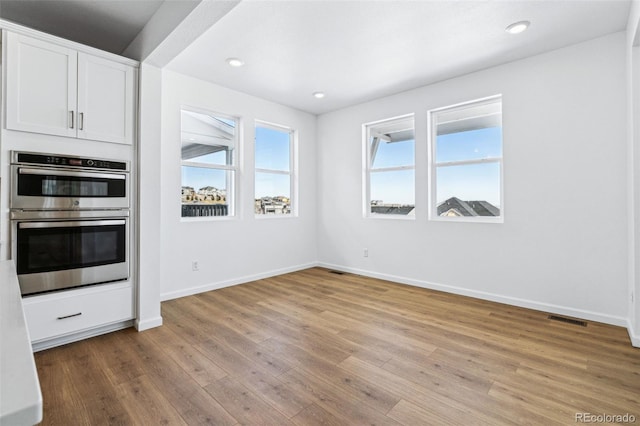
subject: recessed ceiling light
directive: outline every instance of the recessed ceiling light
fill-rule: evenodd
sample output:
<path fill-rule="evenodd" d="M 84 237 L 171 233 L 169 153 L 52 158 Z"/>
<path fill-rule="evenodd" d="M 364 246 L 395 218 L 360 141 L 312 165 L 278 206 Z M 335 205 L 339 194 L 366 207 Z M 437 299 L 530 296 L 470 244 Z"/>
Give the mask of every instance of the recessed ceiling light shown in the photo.
<path fill-rule="evenodd" d="M 237 58 L 228 58 L 226 61 L 230 66 L 235 67 L 240 67 L 244 65 L 244 62 L 241 60 Z"/>
<path fill-rule="evenodd" d="M 529 21 L 520 21 L 518 22 L 512 23 L 512 24 L 506 27 L 505 31 L 511 34 L 518 34 L 523 32 L 529 27 L 530 23 Z"/>
<path fill-rule="evenodd" d="M 318 99 L 321 99 L 325 97 L 325 93 L 320 91 L 318 91 L 313 93 L 313 96 Z"/>

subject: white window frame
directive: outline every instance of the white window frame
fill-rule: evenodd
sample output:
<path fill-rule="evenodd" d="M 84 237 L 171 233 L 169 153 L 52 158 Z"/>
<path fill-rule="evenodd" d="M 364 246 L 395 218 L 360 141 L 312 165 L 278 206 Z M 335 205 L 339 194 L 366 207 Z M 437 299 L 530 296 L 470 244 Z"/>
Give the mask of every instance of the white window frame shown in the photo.
<path fill-rule="evenodd" d="M 363 217 L 370 218 L 390 220 L 415 220 L 415 202 L 416 188 L 415 183 L 416 157 L 415 153 L 416 149 L 415 132 L 415 113 L 411 113 L 366 123 L 362 124 L 363 146 Z M 374 168 L 371 166 L 373 161 L 370 148 L 371 132 L 371 128 L 382 123 L 391 123 L 395 121 L 403 121 L 409 119 L 413 119 L 414 141 L 414 162 L 412 166 L 407 165 L 401 166 Z M 382 214 L 371 213 L 371 173 L 398 171 L 403 171 L 406 170 L 414 170 L 414 215 Z"/>
<path fill-rule="evenodd" d="M 196 167 L 217 170 L 222 170 L 233 173 L 226 173 L 226 188 L 228 212 L 226 216 L 182 216 L 182 202 L 181 204 L 180 221 L 208 221 L 212 220 L 217 221 L 232 220 L 237 218 L 237 208 L 236 204 L 238 199 L 237 184 L 239 177 L 240 151 L 241 133 L 242 125 L 240 117 L 196 107 L 182 105 L 179 112 L 187 111 L 234 121 L 236 125 L 236 131 L 234 135 L 234 148 L 231 154 L 231 165 L 227 158 L 227 164 L 223 165 L 186 161 L 182 159 L 182 154 L 180 154 L 181 186 L 182 186 L 182 167 Z M 180 128 L 182 133 L 182 120 L 180 120 Z M 180 148 L 182 148 L 182 137 L 180 143 Z M 231 174 L 234 178 L 229 178 Z"/>
<path fill-rule="evenodd" d="M 255 131 L 256 127 L 261 127 L 287 133 L 289 134 L 289 171 L 273 169 L 265 169 L 255 167 L 255 153 L 254 156 L 254 187 L 253 196 L 254 204 L 256 199 L 255 188 L 255 180 L 258 173 L 264 173 L 289 176 L 290 186 L 290 214 L 258 214 L 254 212 L 254 217 L 258 219 L 281 219 L 298 217 L 298 159 L 297 155 L 298 147 L 298 131 L 290 127 L 261 120 L 255 120 L 254 127 L 254 154 L 255 152 L 255 144 L 256 140 Z"/>
<path fill-rule="evenodd" d="M 504 223 L 505 210 L 504 189 L 504 167 L 503 163 L 504 153 L 504 147 L 501 141 L 501 156 L 470 160 L 451 161 L 436 163 L 437 135 L 437 127 L 435 123 L 436 114 L 446 111 L 451 111 L 476 106 L 486 105 L 500 101 L 500 120 L 502 128 L 502 95 L 499 94 L 483 98 L 434 109 L 428 111 L 428 154 L 429 174 L 430 180 L 428 197 L 429 209 L 429 220 L 435 221 L 452 222 L 493 223 Z M 438 205 L 436 197 L 437 181 L 437 168 L 444 167 L 483 164 L 498 163 L 500 168 L 500 216 L 479 216 L 443 217 L 438 215 L 437 210 Z"/>

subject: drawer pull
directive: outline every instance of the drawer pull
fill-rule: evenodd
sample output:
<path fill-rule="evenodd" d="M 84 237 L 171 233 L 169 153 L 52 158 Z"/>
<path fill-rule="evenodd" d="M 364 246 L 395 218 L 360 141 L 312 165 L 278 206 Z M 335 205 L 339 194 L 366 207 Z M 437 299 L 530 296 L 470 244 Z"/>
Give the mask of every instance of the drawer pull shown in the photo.
<path fill-rule="evenodd" d="M 74 314 L 58 317 L 57 318 L 58 320 L 62 320 L 65 319 L 82 315 L 82 314 L 83 313 L 79 312 Z"/>

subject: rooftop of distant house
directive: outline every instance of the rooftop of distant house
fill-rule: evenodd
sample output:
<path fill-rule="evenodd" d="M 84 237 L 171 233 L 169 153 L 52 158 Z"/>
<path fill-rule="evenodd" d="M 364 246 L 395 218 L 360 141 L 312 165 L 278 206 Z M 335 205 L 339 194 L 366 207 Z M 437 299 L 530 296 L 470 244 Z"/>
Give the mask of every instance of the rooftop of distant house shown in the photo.
<path fill-rule="evenodd" d="M 438 216 L 455 216 L 459 217 L 464 216 L 491 216 L 493 217 L 500 216 L 500 209 L 486 201 L 463 201 L 456 197 L 451 197 L 438 205 L 437 210 Z"/>

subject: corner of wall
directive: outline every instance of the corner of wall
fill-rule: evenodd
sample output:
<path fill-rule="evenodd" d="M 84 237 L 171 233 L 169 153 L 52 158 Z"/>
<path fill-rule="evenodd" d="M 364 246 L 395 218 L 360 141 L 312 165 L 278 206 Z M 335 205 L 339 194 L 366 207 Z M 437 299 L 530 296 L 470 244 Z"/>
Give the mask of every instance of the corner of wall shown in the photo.
<path fill-rule="evenodd" d="M 631 342 L 632 346 L 637 347 L 635 348 L 640 348 L 640 334 L 638 334 L 637 330 L 634 329 L 633 323 L 629 320 L 627 327 L 628 332 Z"/>
<path fill-rule="evenodd" d="M 640 20 L 640 0 L 632 0 L 629 12 L 626 31 L 627 31 L 627 39 L 630 46 L 636 44 Z"/>

